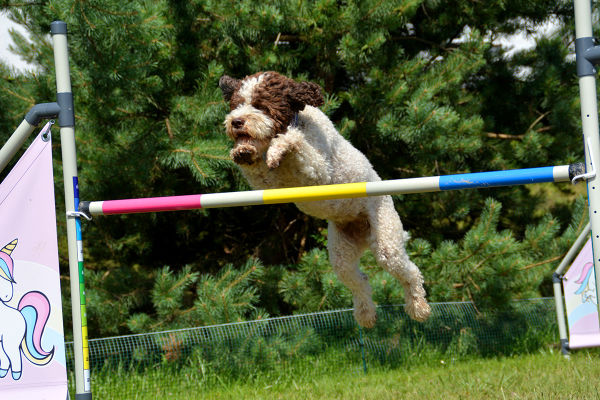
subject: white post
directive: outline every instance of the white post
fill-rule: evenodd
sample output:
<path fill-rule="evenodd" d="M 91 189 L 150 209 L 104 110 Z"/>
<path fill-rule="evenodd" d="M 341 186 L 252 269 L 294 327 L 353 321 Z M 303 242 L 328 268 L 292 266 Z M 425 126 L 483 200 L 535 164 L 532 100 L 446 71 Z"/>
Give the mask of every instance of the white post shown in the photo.
<path fill-rule="evenodd" d="M 73 102 L 68 56 L 67 35 L 67 27 L 65 22 L 55 20 L 51 25 L 51 30 L 53 41 L 56 74 L 57 94 L 57 101 L 61 109 L 58 120 L 60 128 L 66 212 L 71 212 L 77 209 L 76 201 L 78 201 L 77 174 Z M 87 326 L 85 296 L 83 277 L 83 269 L 82 250 L 80 244 L 80 220 L 70 215 L 67 219 L 67 234 L 70 276 L 75 365 L 74 372 L 75 378 L 76 400 L 92 400 L 89 360 L 89 352 L 87 336 Z"/>
<path fill-rule="evenodd" d="M 597 170 L 600 165 L 600 143 L 597 104 L 596 81 L 596 71 L 591 60 L 586 58 L 586 51 L 594 48 L 594 42 L 592 34 L 591 0 L 574 0 L 575 12 L 576 41 L 577 57 L 577 68 L 579 79 L 582 124 L 584 141 L 586 164 L 586 172 Z M 596 291 L 600 294 L 600 181 L 597 176 L 587 179 L 589 214 L 593 252 L 593 257 L 596 280 Z"/>

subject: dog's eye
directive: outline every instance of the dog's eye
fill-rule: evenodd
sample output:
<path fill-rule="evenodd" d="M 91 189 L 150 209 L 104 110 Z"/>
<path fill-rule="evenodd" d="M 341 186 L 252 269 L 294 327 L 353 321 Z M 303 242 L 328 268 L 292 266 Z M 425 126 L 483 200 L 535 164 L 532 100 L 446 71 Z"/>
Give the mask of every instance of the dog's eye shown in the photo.
<path fill-rule="evenodd" d="M 268 105 L 260 101 L 257 101 L 252 103 L 252 106 L 257 109 L 265 113 L 266 114 L 271 117 L 273 116 L 270 107 L 269 108 Z"/>

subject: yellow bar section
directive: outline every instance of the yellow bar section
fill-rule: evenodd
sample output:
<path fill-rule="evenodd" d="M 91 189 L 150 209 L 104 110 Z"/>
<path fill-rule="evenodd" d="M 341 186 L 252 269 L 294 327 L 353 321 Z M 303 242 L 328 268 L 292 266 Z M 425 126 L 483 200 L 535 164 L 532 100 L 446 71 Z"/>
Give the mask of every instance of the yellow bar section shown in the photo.
<path fill-rule="evenodd" d="M 83 358 L 84 370 L 88 370 L 90 369 L 89 356 L 89 350 L 86 346 L 86 348 L 83 348 Z"/>
<path fill-rule="evenodd" d="M 89 351 L 87 335 L 87 327 L 85 326 L 83 327 L 82 328 L 82 339 L 83 344 L 82 348 L 83 352 L 83 358 L 84 370 L 90 369 L 89 358 Z"/>
<path fill-rule="evenodd" d="M 263 198 L 264 204 L 275 204 L 280 203 L 325 200 L 343 198 L 367 197 L 366 186 L 366 182 L 359 183 L 338 184 L 317 186 L 301 187 L 274 189 L 267 189 L 263 191 Z"/>

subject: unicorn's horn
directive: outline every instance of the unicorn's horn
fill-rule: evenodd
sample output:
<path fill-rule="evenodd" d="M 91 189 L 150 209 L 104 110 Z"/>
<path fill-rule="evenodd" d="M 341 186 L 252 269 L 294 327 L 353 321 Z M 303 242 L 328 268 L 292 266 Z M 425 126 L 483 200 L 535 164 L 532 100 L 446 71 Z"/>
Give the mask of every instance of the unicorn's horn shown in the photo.
<path fill-rule="evenodd" d="M 15 248 L 17 244 L 18 240 L 19 239 L 15 239 L 3 247 L 0 251 L 1 251 L 7 254 L 7 255 L 11 255 L 12 252 Z"/>

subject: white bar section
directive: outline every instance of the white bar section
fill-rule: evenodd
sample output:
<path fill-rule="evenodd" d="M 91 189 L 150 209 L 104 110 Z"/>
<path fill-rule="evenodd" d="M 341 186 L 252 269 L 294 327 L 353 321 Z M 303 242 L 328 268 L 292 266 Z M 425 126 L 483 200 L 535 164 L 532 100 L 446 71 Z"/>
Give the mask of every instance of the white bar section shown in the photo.
<path fill-rule="evenodd" d="M 569 172 L 569 165 L 562 165 L 560 166 L 554 166 L 553 169 L 553 173 L 554 181 L 557 182 L 570 181 Z"/>
<path fill-rule="evenodd" d="M 89 203 L 89 213 L 92 215 L 103 215 L 103 211 L 102 209 L 103 205 L 103 201 L 95 201 Z"/>
<path fill-rule="evenodd" d="M 439 184 L 440 176 L 434 177 L 410 178 L 407 179 L 391 180 L 366 183 L 366 192 L 368 196 L 417 193 L 434 192 L 440 191 Z"/>
<path fill-rule="evenodd" d="M 231 207 L 245 205 L 260 205 L 264 204 L 263 197 L 263 190 L 255 190 L 257 191 L 235 192 L 204 194 L 200 196 L 200 204 L 202 208 Z"/>

